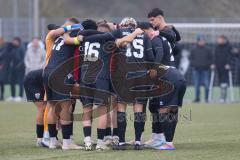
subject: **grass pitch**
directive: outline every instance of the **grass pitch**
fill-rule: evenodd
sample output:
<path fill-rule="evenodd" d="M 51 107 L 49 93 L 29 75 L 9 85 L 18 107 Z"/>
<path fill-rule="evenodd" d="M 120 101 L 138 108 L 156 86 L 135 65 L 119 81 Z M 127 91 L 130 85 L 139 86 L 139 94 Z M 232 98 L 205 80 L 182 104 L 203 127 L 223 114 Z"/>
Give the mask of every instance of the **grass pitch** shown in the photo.
<path fill-rule="evenodd" d="M 101 152 L 93 151 L 89 152 L 83 151 L 73 151 L 51 150 L 35 147 L 35 119 L 36 109 L 32 103 L 22 103 L 0 102 L 0 160 L 10 160 L 14 159 L 21 160 L 66 160 L 74 160 L 78 159 L 85 160 L 106 160 L 110 159 L 115 160 L 185 160 L 240 160 L 240 105 L 238 104 L 223 105 L 215 104 L 187 104 L 180 110 L 180 121 L 176 131 L 175 142 L 177 150 L 175 151 L 158 151 L 154 150 L 132 151 L 111 151 Z M 74 130 L 75 134 L 75 141 L 78 143 L 82 143 L 83 138 L 81 122 L 76 122 Z M 134 136 L 133 123 L 130 117 L 128 121 L 127 138 L 129 140 Z M 145 131 L 145 139 L 149 138 L 151 130 L 151 122 L 148 120 Z M 96 127 L 92 131 L 96 138 Z M 128 112 L 132 112 L 130 108 Z M 59 133 L 59 137 L 61 137 L 61 133 Z"/>

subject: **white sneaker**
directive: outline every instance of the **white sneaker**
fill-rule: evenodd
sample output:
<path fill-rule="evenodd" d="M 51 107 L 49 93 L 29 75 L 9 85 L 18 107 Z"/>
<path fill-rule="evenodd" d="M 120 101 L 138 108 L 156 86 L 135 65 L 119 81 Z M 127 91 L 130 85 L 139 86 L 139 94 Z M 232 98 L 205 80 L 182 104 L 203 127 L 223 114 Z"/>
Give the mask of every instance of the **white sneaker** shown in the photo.
<path fill-rule="evenodd" d="M 50 138 L 49 149 L 52 149 L 61 148 L 62 145 L 61 144 L 56 138 Z"/>
<path fill-rule="evenodd" d="M 42 138 L 37 138 L 36 146 L 39 147 L 43 147 L 42 142 Z"/>
<path fill-rule="evenodd" d="M 113 142 L 113 140 L 111 136 L 105 136 L 104 139 L 104 143 L 107 145 L 111 145 Z"/>
<path fill-rule="evenodd" d="M 96 150 L 99 151 L 110 150 L 109 146 L 108 148 L 107 146 L 104 142 L 103 140 L 98 140 L 96 147 Z"/>
<path fill-rule="evenodd" d="M 85 137 L 84 140 L 84 146 L 86 151 L 88 151 L 92 150 L 92 144 L 91 137 Z"/>
<path fill-rule="evenodd" d="M 50 142 L 50 140 L 45 138 L 44 137 L 41 143 L 43 147 L 45 147 L 49 148 Z"/>
<path fill-rule="evenodd" d="M 18 97 L 14 98 L 14 101 L 17 102 L 21 102 L 22 100 L 22 98 L 21 97 Z"/>
<path fill-rule="evenodd" d="M 63 143 L 62 148 L 64 150 L 83 150 L 84 148 L 84 147 L 76 145 L 71 139 L 63 139 Z"/>
<path fill-rule="evenodd" d="M 112 145 L 118 145 L 119 143 L 119 137 L 117 136 L 113 136 L 112 139 Z"/>

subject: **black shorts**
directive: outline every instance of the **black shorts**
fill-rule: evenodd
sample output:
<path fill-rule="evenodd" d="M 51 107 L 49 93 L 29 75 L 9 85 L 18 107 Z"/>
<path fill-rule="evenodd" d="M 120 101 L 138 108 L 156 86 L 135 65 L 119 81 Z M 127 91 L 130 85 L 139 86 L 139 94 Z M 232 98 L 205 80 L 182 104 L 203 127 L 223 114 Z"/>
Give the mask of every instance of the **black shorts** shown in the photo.
<path fill-rule="evenodd" d="M 102 106 L 109 105 L 109 99 L 111 95 L 111 89 L 110 80 L 108 79 L 97 79 L 95 83 L 85 84 L 87 83 L 82 82 L 80 86 L 81 86 L 80 93 L 80 99 L 84 107 L 85 106 L 94 106 L 92 105 Z"/>
<path fill-rule="evenodd" d="M 139 96 L 140 91 L 141 92 L 144 92 L 148 90 L 149 88 L 146 86 L 141 86 L 139 85 L 139 81 L 136 80 L 137 76 L 128 77 L 128 78 L 132 78 L 131 85 L 129 85 L 129 83 L 127 79 L 125 79 L 121 81 L 116 83 L 117 86 L 114 87 L 115 91 L 115 93 L 117 96 L 116 102 L 118 103 L 129 104 L 139 104 L 146 105 L 147 103 L 148 98 L 143 97 L 143 95 Z M 138 76 L 141 77 L 142 75 Z M 122 79 L 120 78 L 119 78 L 120 80 Z M 145 84 L 144 82 L 143 84 Z"/>
<path fill-rule="evenodd" d="M 43 73 L 43 80 L 44 86 L 46 93 L 46 100 L 49 101 L 58 101 L 71 100 L 70 91 L 71 91 L 70 89 L 66 90 L 63 90 L 63 86 L 59 85 L 56 85 L 57 81 L 58 78 L 61 79 L 61 77 L 54 77 L 50 75 L 53 73 L 54 69 L 45 69 Z M 65 81 L 64 82 L 65 84 Z M 55 87 L 52 87 L 53 86 Z"/>
<path fill-rule="evenodd" d="M 27 99 L 27 101 L 34 102 L 44 101 L 44 94 L 45 92 L 43 82 L 42 73 L 43 75 L 43 70 L 41 69 L 39 70 L 35 70 L 28 73 L 25 77 L 24 82 L 24 86 Z"/>
<path fill-rule="evenodd" d="M 184 95 L 186 90 L 186 81 L 183 75 L 175 68 L 169 68 L 167 72 L 161 79 L 169 82 L 174 85 L 174 89 L 171 93 L 160 97 L 152 98 L 149 101 L 149 108 L 150 112 L 154 113 L 155 111 L 156 113 L 159 108 L 172 107 L 181 107 L 183 102 Z"/>

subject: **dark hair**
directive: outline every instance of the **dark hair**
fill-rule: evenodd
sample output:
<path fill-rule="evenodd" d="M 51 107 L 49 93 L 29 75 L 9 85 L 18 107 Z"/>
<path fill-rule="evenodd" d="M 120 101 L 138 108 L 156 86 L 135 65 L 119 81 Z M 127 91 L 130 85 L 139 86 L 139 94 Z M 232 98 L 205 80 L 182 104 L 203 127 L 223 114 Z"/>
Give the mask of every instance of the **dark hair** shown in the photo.
<path fill-rule="evenodd" d="M 14 37 L 13 40 L 15 40 L 19 42 L 20 44 L 22 42 L 20 37 Z"/>
<path fill-rule="evenodd" d="M 55 24 L 48 24 L 47 28 L 50 32 L 50 30 L 54 30 L 59 28 L 61 27 Z"/>
<path fill-rule="evenodd" d="M 164 14 L 163 10 L 162 10 L 158 8 L 153 8 L 148 14 L 148 18 L 155 17 L 160 16 L 158 15 L 164 16 Z"/>
<path fill-rule="evenodd" d="M 148 22 L 139 22 L 138 24 L 138 28 L 144 29 L 148 29 L 153 28 L 152 24 Z"/>
<path fill-rule="evenodd" d="M 66 20 L 68 21 L 76 24 L 80 23 L 79 19 L 75 17 L 71 17 Z"/>
<path fill-rule="evenodd" d="M 97 30 L 97 25 L 95 21 L 90 19 L 87 19 L 82 22 L 82 26 L 83 26 L 85 30 L 92 29 L 93 30 Z"/>

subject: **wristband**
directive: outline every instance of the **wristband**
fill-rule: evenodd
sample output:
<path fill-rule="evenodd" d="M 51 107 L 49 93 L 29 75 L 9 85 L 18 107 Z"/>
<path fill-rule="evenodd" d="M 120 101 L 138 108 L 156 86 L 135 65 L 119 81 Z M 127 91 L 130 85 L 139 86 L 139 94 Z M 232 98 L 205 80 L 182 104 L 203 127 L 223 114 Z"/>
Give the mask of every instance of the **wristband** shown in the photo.
<path fill-rule="evenodd" d="M 75 24 L 73 25 L 69 26 L 71 25 L 65 26 L 63 28 L 65 32 L 79 29 L 82 30 L 85 28 L 81 25 L 83 24 Z"/>
<path fill-rule="evenodd" d="M 76 45 L 79 45 L 80 43 L 78 39 L 78 37 L 75 37 L 73 42 L 75 46 Z"/>

